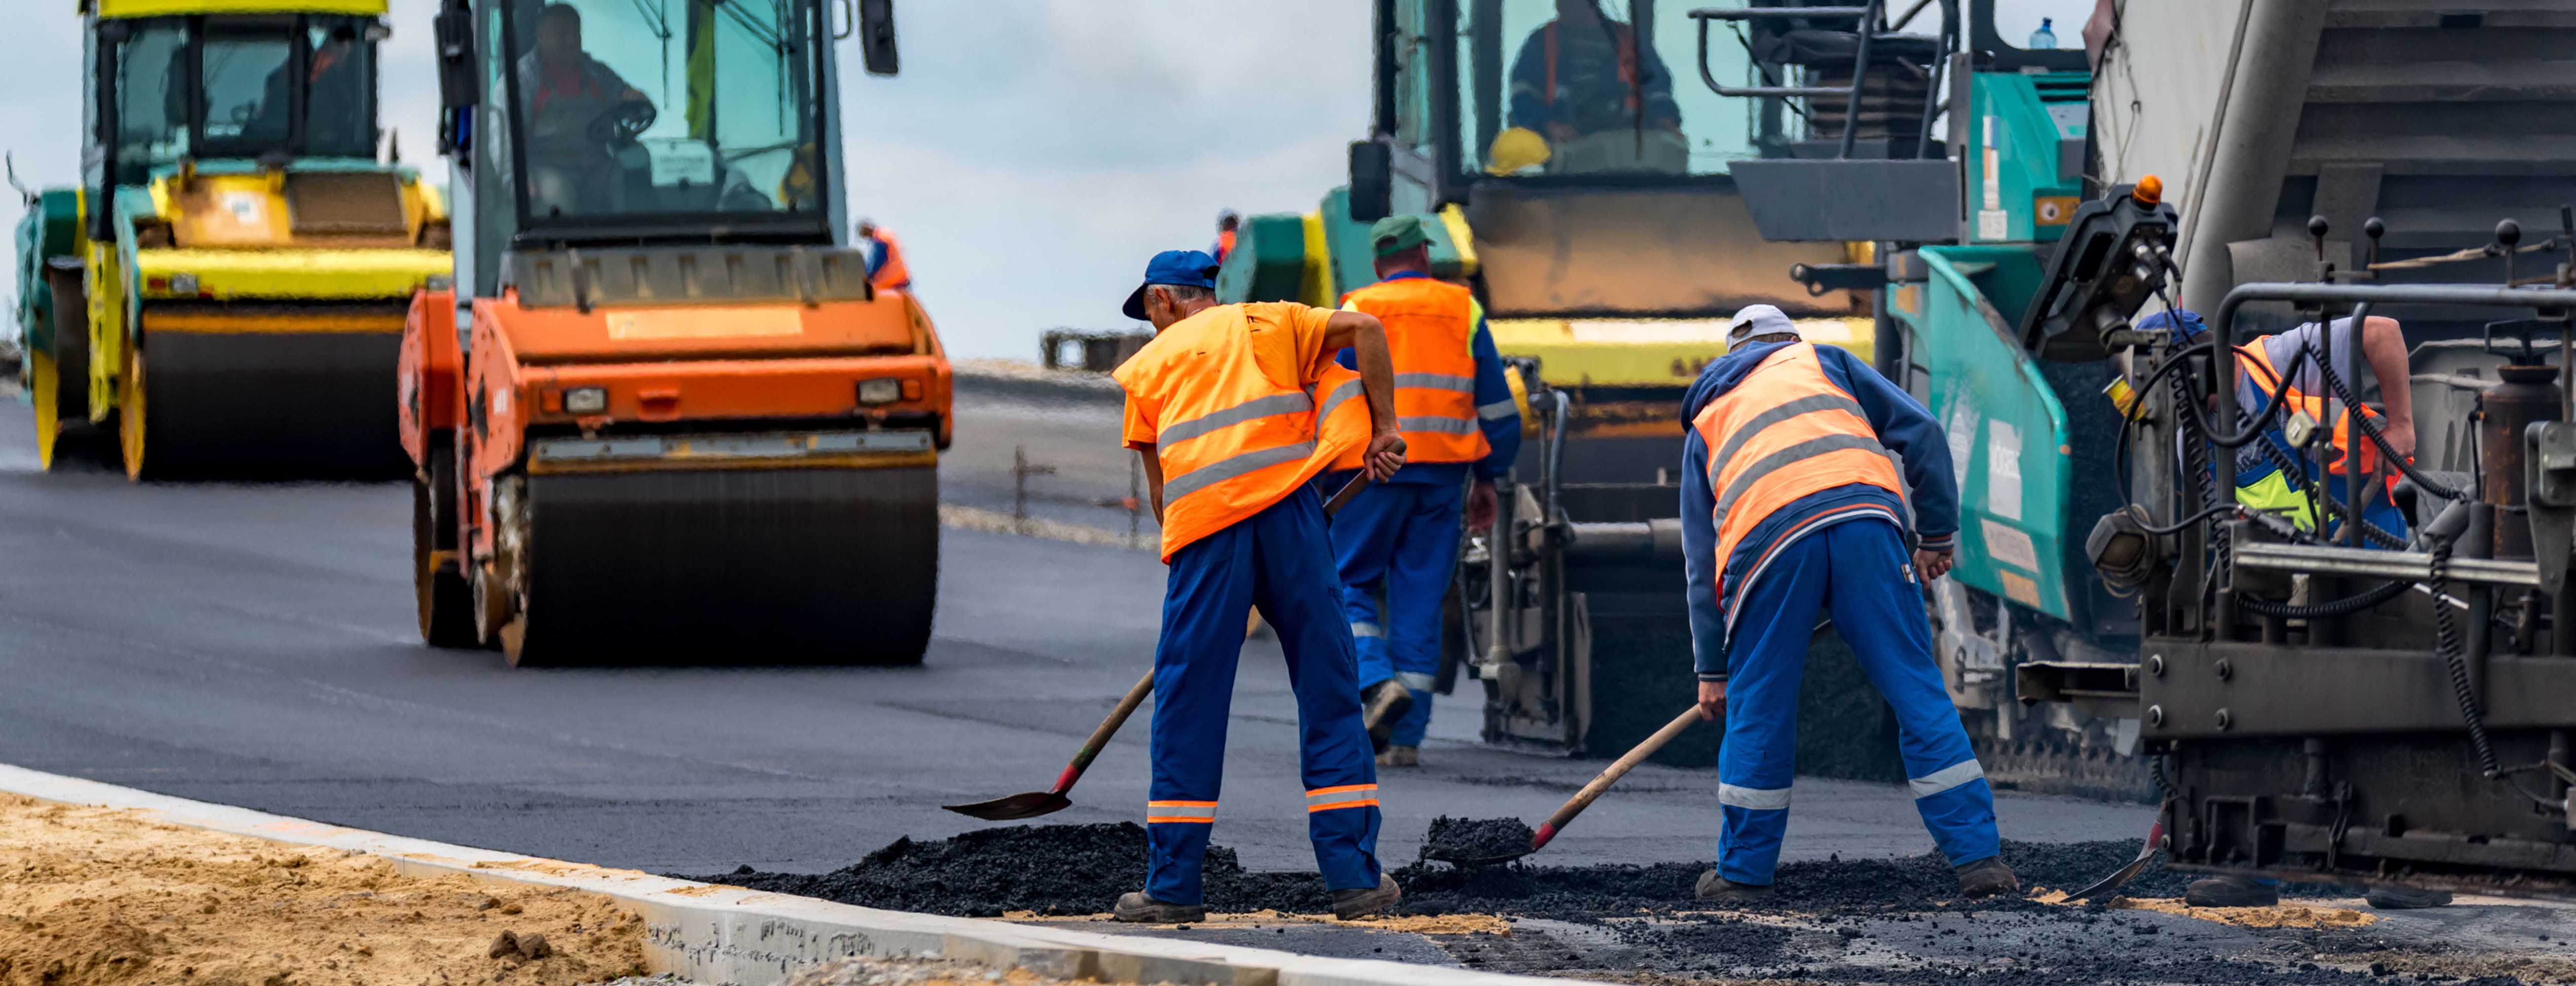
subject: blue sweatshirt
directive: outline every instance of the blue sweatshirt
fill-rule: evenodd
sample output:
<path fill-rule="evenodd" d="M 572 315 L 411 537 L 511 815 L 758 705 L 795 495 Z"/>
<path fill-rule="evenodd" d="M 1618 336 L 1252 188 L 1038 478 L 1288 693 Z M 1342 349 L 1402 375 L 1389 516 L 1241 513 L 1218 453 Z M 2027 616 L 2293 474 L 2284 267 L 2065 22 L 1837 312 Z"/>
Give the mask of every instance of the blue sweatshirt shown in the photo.
<path fill-rule="evenodd" d="M 1739 384 L 1768 356 L 1789 343 L 1773 342 L 1743 347 L 1711 363 L 1688 391 L 1681 411 L 1686 431 L 1680 493 L 1688 603 L 1696 671 L 1702 681 L 1726 679 L 1726 648 L 1736 608 L 1767 559 L 1808 533 L 1848 520 L 1879 520 L 1906 529 L 1905 503 L 1887 491 L 1869 484 L 1852 484 L 1821 491 L 1791 502 L 1765 518 L 1740 541 L 1726 563 L 1725 586 L 1712 586 L 1716 568 L 1715 498 L 1708 481 L 1710 451 L 1691 424 L 1703 408 Z M 1950 453 L 1938 422 L 1920 402 L 1843 349 L 1816 345 L 1816 355 L 1826 378 L 1855 398 L 1883 446 L 1900 456 L 1911 499 L 1918 548 L 1940 551 L 1952 548 L 1958 526 L 1957 490 Z"/>
<path fill-rule="evenodd" d="M 1496 347 L 1486 324 L 1481 305 L 1475 305 L 1470 345 L 1475 362 L 1475 399 L 1479 417 L 1479 428 L 1489 444 L 1489 453 L 1476 463 L 1412 463 L 1401 468 L 1388 482 L 1433 485 L 1459 485 L 1471 469 L 1478 480 L 1496 480 L 1511 471 L 1522 437 L 1522 421 L 1505 377 Z M 1344 367 L 1357 369 L 1355 353 L 1346 347 L 1337 357 Z M 1422 273 L 1404 272 L 1388 276 L 1385 281 L 1426 277 Z"/>

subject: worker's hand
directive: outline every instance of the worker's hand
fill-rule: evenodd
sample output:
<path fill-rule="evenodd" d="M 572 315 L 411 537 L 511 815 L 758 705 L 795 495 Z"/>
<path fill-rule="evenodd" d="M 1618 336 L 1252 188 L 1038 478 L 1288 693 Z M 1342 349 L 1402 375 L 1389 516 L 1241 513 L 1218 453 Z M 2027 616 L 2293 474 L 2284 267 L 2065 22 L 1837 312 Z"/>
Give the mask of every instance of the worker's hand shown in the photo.
<path fill-rule="evenodd" d="M 2416 436 L 2413 422 L 2391 418 L 2385 420 L 2382 426 L 2382 433 L 2389 446 L 2398 456 L 2411 460 L 2416 448 Z"/>
<path fill-rule="evenodd" d="M 1368 444 L 1364 459 L 1367 476 L 1372 482 L 1383 482 L 1391 478 L 1405 463 L 1405 443 L 1399 435 L 1389 433 L 1373 437 Z"/>
<path fill-rule="evenodd" d="M 1697 687 L 1697 708 L 1704 721 L 1717 721 L 1723 716 L 1726 699 L 1726 683 L 1722 681 L 1699 681 Z"/>
<path fill-rule="evenodd" d="M 1955 563 L 1954 553 L 1950 551 L 1930 551 L 1917 549 L 1913 555 L 1914 563 L 1919 575 L 1925 583 L 1937 580 L 1947 573 Z"/>
<path fill-rule="evenodd" d="M 1498 495 L 1495 482 L 1488 479 L 1477 479 L 1471 488 L 1466 505 L 1466 522 L 1469 529 L 1477 531 L 1490 529 L 1495 522 L 1498 511 Z"/>

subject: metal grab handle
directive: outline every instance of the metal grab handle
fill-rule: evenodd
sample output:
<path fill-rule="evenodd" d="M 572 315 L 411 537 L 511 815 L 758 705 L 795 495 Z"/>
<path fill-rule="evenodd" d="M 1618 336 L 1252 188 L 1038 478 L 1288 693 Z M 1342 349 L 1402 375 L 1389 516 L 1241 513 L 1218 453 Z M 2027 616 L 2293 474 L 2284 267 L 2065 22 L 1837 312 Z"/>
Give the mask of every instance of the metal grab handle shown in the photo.
<path fill-rule="evenodd" d="M 842 25 L 831 33 L 835 41 L 847 40 L 856 33 L 857 17 L 853 4 L 854 0 L 839 0 L 838 6 L 842 14 Z"/>

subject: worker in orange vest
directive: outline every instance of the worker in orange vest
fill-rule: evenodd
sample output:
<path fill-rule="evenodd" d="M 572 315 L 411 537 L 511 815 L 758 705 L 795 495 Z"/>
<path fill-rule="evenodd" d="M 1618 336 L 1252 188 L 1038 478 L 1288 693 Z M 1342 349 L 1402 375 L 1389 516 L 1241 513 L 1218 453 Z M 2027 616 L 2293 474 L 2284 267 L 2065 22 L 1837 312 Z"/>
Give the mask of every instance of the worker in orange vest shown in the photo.
<path fill-rule="evenodd" d="M 1153 324 L 1157 335 L 1113 373 L 1126 395 L 1123 438 L 1140 453 L 1170 571 L 1155 662 L 1148 828 L 1150 861 L 1144 890 L 1119 897 L 1113 915 L 1123 922 L 1171 923 L 1203 920 L 1202 864 L 1218 803 L 1227 728 L 1247 609 L 1256 607 L 1278 633 L 1299 708 L 1302 768 L 1310 836 L 1336 915 L 1346 919 L 1383 912 L 1402 897 L 1374 855 L 1380 817 L 1374 768 L 1362 719 L 1352 639 L 1344 622 L 1321 499 L 1308 482 L 1349 450 L 1362 449 L 1368 477 L 1383 480 L 1403 465 L 1385 333 L 1373 316 L 1288 303 L 1216 304 L 1214 258 L 1200 251 L 1167 251 L 1152 259 L 1124 314 Z M 1358 353 L 1357 373 L 1332 360 L 1346 346 Z"/>
<path fill-rule="evenodd" d="M 1240 216 L 1234 211 L 1229 209 L 1221 212 L 1217 222 L 1217 235 L 1212 252 L 1213 257 L 1219 265 L 1223 264 L 1236 245 L 1240 226 Z"/>
<path fill-rule="evenodd" d="M 1382 766 L 1418 766 L 1441 652 L 1443 603 L 1456 565 L 1461 528 L 1489 529 L 1496 513 L 1496 480 L 1510 470 L 1521 439 L 1521 419 L 1478 303 L 1469 288 L 1430 277 L 1429 236 L 1419 216 L 1398 215 L 1379 220 L 1370 232 L 1379 282 L 1347 293 L 1343 308 L 1376 316 L 1385 327 L 1395 371 L 1395 404 L 1408 464 L 1387 482 L 1362 490 L 1333 520 L 1332 531 L 1350 627 L 1356 639 L 1371 738 Z M 1336 467 L 1355 470 L 1359 463 L 1354 454 Z"/>
<path fill-rule="evenodd" d="M 1958 520 L 1957 488 L 1944 429 L 1918 401 L 1847 351 L 1805 343 L 1790 320 L 1774 306 L 1754 305 L 1738 313 L 1729 330 L 1729 353 L 1710 364 L 1686 395 L 1681 499 L 1687 602 L 1703 717 L 1726 719 L 1719 767 L 1722 822 L 1717 865 L 1696 884 L 1699 899 L 1746 901 L 1770 892 L 1789 809 L 1800 677 L 1820 612 L 1826 613 L 1896 717 L 1900 751 L 1916 809 L 1969 897 L 2015 892 L 2018 878 L 2001 859 L 1993 796 L 1935 662 L 1920 585 L 1950 569 Z M 1889 457 L 1891 450 L 1905 463 L 1903 480 Z"/>
<path fill-rule="evenodd" d="M 857 224 L 858 247 L 866 253 L 870 282 L 875 289 L 910 291 L 911 283 L 900 245 L 894 237 L 869 219 L 861 219 Z"/>

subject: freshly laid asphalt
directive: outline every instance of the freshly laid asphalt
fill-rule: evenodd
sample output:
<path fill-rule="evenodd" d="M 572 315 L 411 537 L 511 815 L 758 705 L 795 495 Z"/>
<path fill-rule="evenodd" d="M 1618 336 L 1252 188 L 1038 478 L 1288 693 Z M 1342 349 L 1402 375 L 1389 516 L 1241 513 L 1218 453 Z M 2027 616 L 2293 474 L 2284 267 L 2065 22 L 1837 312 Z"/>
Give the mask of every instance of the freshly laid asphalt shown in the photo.
<path fill-rule="evenodd" d="M 943 838 L 981 824 L 937 807 L 1042 787 L 1151 659 L 1164 571 L 1152 553 L 951 529 L 944 536 L 936 641 L 921 669 L 754 667 L 756 645 L 685 668 L 509 670 L 496 652 L 431 650 L 415 638 L 409 570 L 409 494 L 402 484 L 132 484 L 102 468 L 38 473 L 26 406 L 0 407 L 0 762 L 390 833 L 658 872 L 826 871 L 902 836 Z M 1010 511 L 1014 446 L 1059 472 L 1032 479 L 1032 514 L 1124 533 L 1126 471 L 1114 406 L 973 386 L 961 388 L 957 445 L 941 469 L 951 502 Z M 1478 698 L 1465 688 L 1440 702 L 1424 769 L 1385 772 L 1383 857 L 1410 862 L 1431 819 L 1439 814 L 1543 818 L 1600 766 L 1478 746 Z M 1263 638 L 1246 647 L 1228 749 L 1228 788 L 1216 836 L 1253 869 L 1309 868 L 1291 696 L 1276 648 Z M 1550 862 L 1702 861 L 1713 854 L 1717 815 L 1714 771 L 1640 769 L 1546 851 Z M 1788 858 L 1916 854 L 1930 847 L 1900 787 L 1801 780 Z M 2132 838 L 2147 827 L 2145 808 L 2007 795 L 2000 806 L 2006 836 L 2033 842 Z M 1099 759 L 1055 823 L 1136 820 L 1146 795 L 1146 717 L 1140 714 Z"/>

